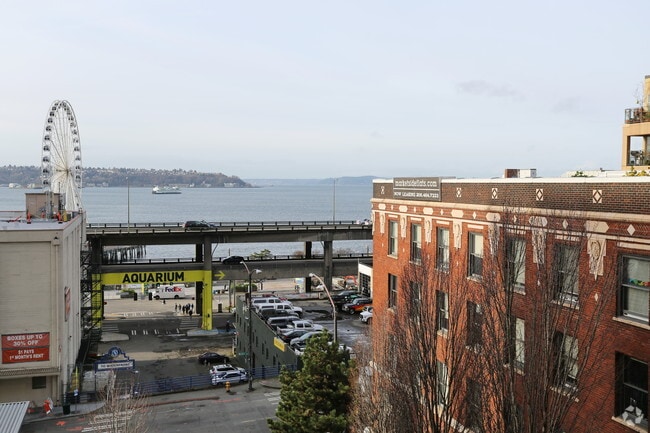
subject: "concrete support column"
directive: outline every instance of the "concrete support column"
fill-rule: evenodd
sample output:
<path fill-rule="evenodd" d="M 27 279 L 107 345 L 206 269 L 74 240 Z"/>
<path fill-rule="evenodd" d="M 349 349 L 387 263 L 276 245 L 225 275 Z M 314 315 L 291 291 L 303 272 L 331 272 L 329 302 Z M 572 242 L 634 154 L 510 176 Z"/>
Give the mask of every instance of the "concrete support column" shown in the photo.
<path fill-rule="evenodd" d="M 204 275 L 201 290 L 199 293 L 199 284 L 197 281 L 197 312 L 200 312 L 202 320 L 201 328 L 205 330 L 211 330 L 213 322 L 212 313 L 213 308 L 212 303 L 213 298 L 212 297 L 212 244 L 206 237 L 203 244 L 203 273 Z"/>
<path fill-rule="evenodd" d="M 324 281 L 326 285 L 329 289 L 333 288 L 332 281 L 333 283 L 333 262 L 333 241 L 323 241 L 324 251 Z"/>

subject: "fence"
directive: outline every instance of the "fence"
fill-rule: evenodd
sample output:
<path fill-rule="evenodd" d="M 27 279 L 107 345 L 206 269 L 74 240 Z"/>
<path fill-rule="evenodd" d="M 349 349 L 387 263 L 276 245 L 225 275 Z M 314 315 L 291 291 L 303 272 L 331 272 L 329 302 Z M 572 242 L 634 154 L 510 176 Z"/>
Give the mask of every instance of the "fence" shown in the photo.
<path fill-rule="evenodd" d="M 153 395 L 169 393 L 182 392 L 204 389 L 213 387 L 210 374 L 163 378 L 153 381 L 135 383 L 130 391 L 133 395 Z M 297 365 L 279 365 L 271 367 L 259 367 L 252 370 L 254 380 L 274 378 L 278 377 L 283 367 L 290 371 L 296 371 Z M 96 392 L 81 392 L 74 396 L 70 393 L 67 393 L 63 401 L 68 403 L 79 403 L 95 401 L 99 398 Z"/>

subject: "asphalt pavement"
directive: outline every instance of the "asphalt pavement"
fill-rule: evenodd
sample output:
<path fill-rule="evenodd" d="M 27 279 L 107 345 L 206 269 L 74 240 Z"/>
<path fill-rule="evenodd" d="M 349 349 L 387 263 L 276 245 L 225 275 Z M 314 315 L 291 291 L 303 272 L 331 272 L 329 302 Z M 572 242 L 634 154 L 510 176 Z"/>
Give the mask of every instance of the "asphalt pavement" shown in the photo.
<path fill-rule="evenodd" d="M 192 299 L 167 301 L 142 299 L 135 301 L 131 298 L 108 300 L 106 305 L 103 338 L 98 351 L 105 354 L 109 348 L 117 346 L 129 357 L 136 360 L 136 368 L 141 382 L 163 378 L 207 374 L 209 367 L 198 363 L 198 355 L 206 351 L 214 351 L 232 357 L 234 331 L 226 332 L 226 322 L 233 319 L 233 314 L 228 311 L 229 300 L 227 294 L 215 294 L 213 300 L 213 330 L 200 330 L 200 318 L 195 315 L 191 318 L 180 310 L 176 304 L 194 303 Z M 264 281 L 264 289 L 255 294 L 274 293 L 304 307 L 328 309 L 329 304 L 323 293 L 299 293 L 294 290 L 293 280 Z M 164 394 L 147 397 L 147 404 L 152 406 L 210 399 L 229 394 L 222 387 L 201 390 Z M 24 423 L 76 416 L 96 411 L 102 406 L 102 402 L 71 404 L 68 414 L 64 413 L 63 406 L 56 406 L 46 415 L 40 407 L 25 416 Z M 253 387 L 279 390 L 280 384 L 277 378 L 256 380 Z M 351 323 L 355 326 L 343 326 L 343 332 L 347 328 L 353 335 L 360 334 L 357 323 Z M 248 392 L 246 383 L 233 387 L 233 392 Z M 218 313 L 218 303 L 225 312 Z"/>

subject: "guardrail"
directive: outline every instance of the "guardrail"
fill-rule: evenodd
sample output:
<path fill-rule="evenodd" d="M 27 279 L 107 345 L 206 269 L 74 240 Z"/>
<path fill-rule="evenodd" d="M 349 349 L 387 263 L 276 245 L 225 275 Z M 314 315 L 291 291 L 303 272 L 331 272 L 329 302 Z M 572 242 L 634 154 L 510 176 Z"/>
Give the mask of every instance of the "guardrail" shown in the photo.
<path fill-rule="evenodd" d="M 197 263 L 196 258 L 140 258 L 128 259 L 105 259 L 102 264 L 125 264 L 129 265 L 162 264 L 189 263 Z M 248 256 L 243 258 L 245 262 L 276 261 L 300 260 L 301 261 L 314 259 L 315 260 L 321 260 L 324 258 L 323 254 L 312 254 L 309 259 L 303 256 L 295 255 L 274 255 L 262 257 L 252 257 Z M 339 254 L 333 254 L 333 259 L 364 259 L 373 257 L 373 253 L 343 253 Z M 227 257 L 217 257 L 213 259 L 213 263 L 217 264 Z"/>
<path fill-rule="evenodd" d="M 272 231 L 300 229 L 305 230 L 316 229 L 321 230 L 325 228 L 338 228 L 366 230 L 371 229 L 371 225 L 367 223 L 356 221 L 279 221 L 267 222 L 263 221 L 255 222 L 209 222 L 213 227 L 192 227 L 188 229 L 183 228 L 183 223 L 156 222 L 140 223 L 90 223 L 86 225 L 87 232 L 111 233 L 112 232 L 122 233 L 122 231 L 145 230 L 154 232 L 159 231 L 174 232 L 178 231 L 195 232 L 244 231 Z"/>

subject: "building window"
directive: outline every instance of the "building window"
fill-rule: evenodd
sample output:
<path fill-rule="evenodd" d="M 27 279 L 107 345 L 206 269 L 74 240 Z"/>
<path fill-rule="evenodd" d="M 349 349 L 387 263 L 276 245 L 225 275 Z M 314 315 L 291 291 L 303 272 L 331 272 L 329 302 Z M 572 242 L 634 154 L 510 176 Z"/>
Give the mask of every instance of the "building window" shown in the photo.
<path fill-rule="evenodd" d="M 437 290 L 436 294 L 437 312 L 436 331 L 448 331 L 449 319 L 449 312 L 448 297 L 446 292 L 441 291 Z"/>
<path fill-rule="evenodd" d="M 617 377 L 616 398 L 616 414 L 622 418 L 626 424 L 633 426 L 639 426 L 647 430 L 648 428 L 648 363 L 639 360 L 619 353 L 616 360 Z"/>
<path fill-rule="evenodd" d="M 34 376 L 36 377 L 32 377 L 32 389 L 44 389 L 47 387 L 46 376 Z"/>
<path fill-rule="evenodd" d="M 443 228 L 438 228 L 437 233 L 437 254 L 436 261 L 437 269 L 445 271 L 449 269 L 450 258 L 449 239 L 450 234 L 449 229 Z"/>
<path fill-rule="evenodd" d="M 650 285 L 650 260 L 646 259 L 629 257 L 623 257 L 623 262 L 622 283 L 620 292 L 619 307 L 619 315 L 648 324 L 650 305 L 649 299 Z"/>
<path fill-rule="evenodd" d="M 398 282 L 397 276 L 390 274 L 388 276 L 388 289 L 389 293 L 388 300 L 388 308 L 396 308 L 397 304 L 397 300 Z"/>
<path fill-rule="evenodd" d="M 363 295 L 370 297 L 371 295 L 371 277 L 368 275 L 361 273 L 359 276 L 359 286 L 361 290 Z"/>
<path fill-rule="evenodd" d="M 416 263 L 420 263 L 422 257 L 421 253 L 422 247 L 422 226 L 419 224 L 412 224 L 411 229 L 411 261 Z"/>
<path fill-rule="evenodd" d="M 558 386 L 564 386 L 572 388 L 575 388 L 577 384 L 578 366 L 578 343 L 575 338 L 565 334 L 557 333 L 555 337 L 556 350 L 557 354 L 556 373 L 556 382 Z"/>
<path fill-rule="evenodd" d="M 483 431 L 482 426 L 482 414 L 483 410 L 482 403 L 482 385 L 478 382 L 468 378 L 467 385 L 467 394 L 466 398 L 467 408 L 467 426 L 474 432 L 479 432 Z"/>
<path fill-rule="evenodd" d="M 388 232 L 388 255 L 397 256 L 398 252 L 398 225 L 397 221 L 389 221 Z"/>
<path fill-rule="evenodd" d="M 482 326 L 483 320 L 482 313 L 482 309 L 480 305 L 467 300 L 467 345 L 474 348 L 480 346 L 482 339 Z"/>
<path fill-rule="evenodd" d="M 472 277 L 482 277 L 483 250 L 483 235 L 476 233 L 469 233 L 469 266 L 468 275 Z"/>
<path fill-rule="evenodd" d="M 437 400 L 438 404 L 445 406 L 447 405 L 449 389 L 448 376 L 447 366 L 442 362 L 436 359 L 436 370 L 437 392 Z"/>
<path fill-rule="evenodd" d="M 523 371 L 525 359 L 525 321 L 522 319 L 514 317 L 510 317 L 507 328 L 508 336 L 506 340 L 506 363 L 511 364 L 516 368 Z"/>
<path fill-rule="evenodd" d="M 414 281 L 410 281 L 410 290 L 411 294 L 410 295 L 412 303 L 412 304 L 416 310 L 416 312 L 419 308 L 421 303 L 421 291 L 422 285 L 420 282 Z"/>
<path fill-rule="evenodd" d="M 556 299 L 562 302 L 574 304 L 578 302 L 578 261 L 579 253 L 578 248 L 574 246 L 564 245 L 561 244 L 556 246 L 555 253 L 555 260 L 554 262 L 556 278 Z"/>
<path fill-rule="evenodd" d="M 525 241 L 521 238 L 516 238 L 508 238 L 506 242 L 506 264 L 507 288 L 516 288 L 522 291 L 525 287 Z"/>

